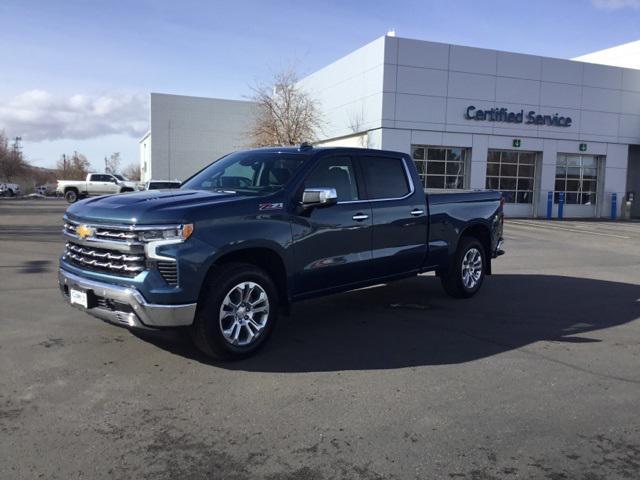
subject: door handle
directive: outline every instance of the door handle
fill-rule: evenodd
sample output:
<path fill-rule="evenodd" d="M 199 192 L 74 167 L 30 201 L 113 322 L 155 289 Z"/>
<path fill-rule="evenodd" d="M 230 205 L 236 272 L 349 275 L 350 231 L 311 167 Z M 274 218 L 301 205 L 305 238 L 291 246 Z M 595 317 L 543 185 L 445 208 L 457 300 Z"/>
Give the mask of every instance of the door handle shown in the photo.
<path fill-rule="evenodd" d="M 351 218 L 355 221 L 363 221 L 369 218 L 369 215 L 360 213 L 356 214 Z"/>
<path fill-rule="evenodd" d="M 424 210 L 420 209 L 414 209 L 409 213 L 414 216 L 419 216 L 423 214 L 424 214 Z"/>

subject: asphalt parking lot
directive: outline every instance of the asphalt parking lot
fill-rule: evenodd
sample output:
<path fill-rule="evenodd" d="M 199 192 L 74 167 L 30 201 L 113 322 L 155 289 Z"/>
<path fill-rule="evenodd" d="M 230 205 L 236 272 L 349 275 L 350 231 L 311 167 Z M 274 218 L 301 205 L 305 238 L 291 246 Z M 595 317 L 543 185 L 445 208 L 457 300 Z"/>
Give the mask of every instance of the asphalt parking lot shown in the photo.
<path fill-rule="evenodd" d="M 436 278 L 431 275 L 296 305 L 292 316 L 282 318 L 268 346 L 258 356 L 238 363 L 212 364 L 196 354 L 182 333 L 135 334 L 95 319 L 65 305 L 59 295 L 56 277 L 63 201 L 0 201 L 0 479 L 95 479 L 100 478 L 263 479 L 500 479 L 507 478 L 590 479 L 640 478 L 640 223 L 511 221 L 506 226 L 506 255 L 497 261 L 480 294 L 471 300 L 452 300 L 444 295 Z"/>

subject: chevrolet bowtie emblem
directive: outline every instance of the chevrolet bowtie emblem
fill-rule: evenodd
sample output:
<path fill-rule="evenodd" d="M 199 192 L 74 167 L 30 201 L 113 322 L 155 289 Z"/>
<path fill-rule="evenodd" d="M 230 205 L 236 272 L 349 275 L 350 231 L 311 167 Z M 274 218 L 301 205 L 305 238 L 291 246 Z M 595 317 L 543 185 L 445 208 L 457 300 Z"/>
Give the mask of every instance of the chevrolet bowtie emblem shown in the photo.
<path fill-rule="evenodd" d="M 79 238 L 84 239 L 92 235 L 95 231 L 94 229 L 89 227 L 85 225 L 81 225 L 76 228 L 75 232 Z"/>

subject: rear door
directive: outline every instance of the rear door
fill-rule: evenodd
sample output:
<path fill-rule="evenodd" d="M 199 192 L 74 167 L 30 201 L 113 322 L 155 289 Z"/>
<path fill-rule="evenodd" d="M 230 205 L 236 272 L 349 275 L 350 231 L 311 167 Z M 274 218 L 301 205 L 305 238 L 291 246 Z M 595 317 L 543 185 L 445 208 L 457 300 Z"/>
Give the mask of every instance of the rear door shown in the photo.
<path fill-rule="evenodd" d="M 294 284 L 294 295 L 302 295 L 360 282 L 366 280 L 371 276 L 368 268 L 371 257 L 372 237 L 371 205 L 364 198 L 355 163 L 350 155 L 323 157 L 305 179 L 303 188 L 335 188 L 338 195 L 338 202 L 331 206 L 300 212 L 292 223 L 293 237 L 295 245 L 296 278 Z"/>
<path fill-rule="evenodd" d="M 385 154 L 378 155 L 364 155 L 360 157 L 359 163 L 362 173 L 367 196 L 371 204 L 373 221 L 372 256 L 372 274 L 377 277 L 383 277 L 400 274 L 416 270 L 423 266 L 427 256 L 428 216 L 426 210 L 425 196 L 420 185 L 415 186 L 405 157 Z"/>
<path fill-rule="evenodd" d="M 87 188 L 89 193 L 95 195 L 100 195 L 104 194 L 111 193 L 110 186 L 108 180 L 110 179 L 110 175 L 102 174 L 91 174 L 87 182 Z"/>

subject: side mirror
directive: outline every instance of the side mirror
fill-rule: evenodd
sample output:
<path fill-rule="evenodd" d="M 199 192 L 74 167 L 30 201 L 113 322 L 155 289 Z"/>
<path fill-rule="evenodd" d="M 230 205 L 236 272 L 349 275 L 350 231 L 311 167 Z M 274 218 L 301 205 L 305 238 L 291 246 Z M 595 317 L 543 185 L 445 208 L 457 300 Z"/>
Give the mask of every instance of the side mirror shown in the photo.
<path fill-rule="evenodd" d="M 335 188 L 309 188 L 304 190 L 302 198 L 302 206 L 306 208 L 315 208 L 331 206 L 337 203 L 337 193 Z"/>

